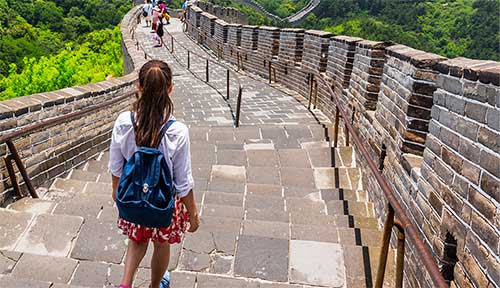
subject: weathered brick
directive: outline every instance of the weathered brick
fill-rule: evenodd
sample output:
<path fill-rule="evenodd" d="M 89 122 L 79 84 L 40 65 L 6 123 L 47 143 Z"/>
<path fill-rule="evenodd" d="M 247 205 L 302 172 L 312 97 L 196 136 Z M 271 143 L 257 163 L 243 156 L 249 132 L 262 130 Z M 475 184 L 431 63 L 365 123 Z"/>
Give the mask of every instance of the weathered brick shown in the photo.
<path fill-rule="evenodd" d="M 481 189 L 498 202 L 500 202 L 500 180 L 499 180 L 490 174 L 484 171 L 481 175 L 481 181 L 480 185 Z"/>
<path fill-rule="evenodd" d="M 490 224 L 486 222 L 482 216 L 475 212 L 473 212 L 471 218 L 471 226 L 473 231 L 480 235 L 483 241 L 487 244 L 489 248 L 493 250 L 497 249 L 498 244 L 499 242 L 500 236 L 497 229 L 496 231 Z"/>
<path fill-rule="evenodd" d="M 465 103 L 465 114 L 466 116 L 475 120 L 481 123 L 485 123 L 486 118 L 487 106 L 482 104 L 470 102 Z"/>

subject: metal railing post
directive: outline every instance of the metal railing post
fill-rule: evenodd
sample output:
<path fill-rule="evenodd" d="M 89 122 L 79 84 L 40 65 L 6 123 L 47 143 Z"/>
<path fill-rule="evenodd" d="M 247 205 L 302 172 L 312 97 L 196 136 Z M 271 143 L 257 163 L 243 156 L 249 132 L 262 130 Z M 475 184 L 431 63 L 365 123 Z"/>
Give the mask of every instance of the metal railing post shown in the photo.
<path fill-rule="evenodd" d="M 7 170 L 11 183 L 12 187 L 19 198 L 23 198 L 23 194 L 21 192 L 18 182 L 17 183 L 17 178 L 15 174 L 15 171 L 12 164 L 12 155 L 7 155 L 9 156 L 4 157 L 5 167 L 6 165 Z"/>
<path fill-rule="evenodd" d="M 227 96 L 227 100 L 229 100 L 230 96 L 230 71 L 231 70 L 227 69 L 226 74 L 226 86 Z"/>
<path fill-rule="evenodd" d="M 206 63 L 206 81 L 208 84 L 209 80 L 209 61 L 207 58 Z"/>
<path fill-rule="evenodd" d="M 394 226 L 394 210 L 390 204 L 388 204 L 388 209 L 384 226 L 383 234 L 381 251 L 379 260 L 378 267 L 376 282 L 374 288 L 382 288 L 385 275 L 386 266 L 387 262 L 387 258 L 389 250 L 390 239 L 393 226 Z"/>
<path fill-rule="evenodd" d="M 240 86 L 238 93 L 237 104 L 236 117 L 235 122 L 236 120 L 235 126 L 238 127 L 239 127 L 240 117 L 241 106 L 242 98 L 242 89 Z"/>
<path fill-rule="evenodd" d="M 398 288 L 402 288 L 403 286 L 404 265 L 405 247 L 405 233 L 403 225 L 398 221 L 396 219 L 395 223 L 395 227 L 397 228 L 397 247 L 396 270 L 396 274 L 395 287 Z"/>
<path fill-rule="evenodd" d="M 38 198 L 38 196 L 36 192 L 26 171 L 25 167 L 20 158 L 17 150 L 11 139 L 7 139 L 6 143 L 11 154 L 14 160 L 23 179 L 30 194 L 32 198 Z"/>
<path fill-rule="evenodd" d="M 174 53 L 174 39 L 172 35 L 171 38 L 171 53 Z"/>
<path fill-rule="evenodd" d="M 334 147 L 337 148 L 338 146 L 338 140 L 339 128 L 340 116 L 339 109 L 336 107 L 334 127 L 334 134 L 333 138 L 334 142 Z"/>
<path fill-rule="evenodd" d="M 190 67 L 190 50 L 188 50 L 187 53 L 187 68 L 189 71 Z"/>
<path fill-rule="evenodd" d="M 270 85 L 272 82 L 272 65 L 271 61 L 269 61 L 268 70 L 268 77 L 269 79 L 268 80 Z"/>
<path fill-rule="evenodd" d="M 309 96 L 308 103 L 308 107 L 306 107 L 310 110 L 312 102 L 312 94 L 313 88 L 312 83 L 314 78 L 313 74 L 309 74 L 308 92 Z"/>

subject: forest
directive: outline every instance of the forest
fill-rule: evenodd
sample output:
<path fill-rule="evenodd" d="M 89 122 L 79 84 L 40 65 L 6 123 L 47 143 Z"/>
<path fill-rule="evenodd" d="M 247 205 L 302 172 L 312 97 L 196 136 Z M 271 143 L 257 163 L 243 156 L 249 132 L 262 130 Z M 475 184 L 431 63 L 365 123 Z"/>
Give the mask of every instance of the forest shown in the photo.
<path fill-rule="evenodd" d="M 36 0 L 30 1 L 0 0 L 0 100 L 77 85 L 104 80 L 108 76 L 120 76 L 123 72 L 123 66 L 121 54 L 121 36 L 118 25 L 123 17 L 131 8 L 131 1 L 113 0 L 104 1 L 100 0 Z"/>
<path fill-rule="evenodd" d="M 323 0 L 315 13 L 309 15 L 299 26 L 308 29 L 326 30 L 336 35 L 344 35 L 355 36 L 370 40 L 387 41 L 408 45 L 414 48 L 431 52 L 452 58 L 460 56 L 477 59 L 500 60 L 500 0 L 353 0 Z M 266 10 L 283 18 L 295 13 L 307 4 L 309 0 L 254 0 L 261 4 Z M 254 21 L 250 24 L 258 25 L 267 24 Z M 252 20 L 259 18 L 253 16 Z M 258 13 L 251 10 L 252 14 Z M 280 26 L 286 25 L 280 22 Z"/>

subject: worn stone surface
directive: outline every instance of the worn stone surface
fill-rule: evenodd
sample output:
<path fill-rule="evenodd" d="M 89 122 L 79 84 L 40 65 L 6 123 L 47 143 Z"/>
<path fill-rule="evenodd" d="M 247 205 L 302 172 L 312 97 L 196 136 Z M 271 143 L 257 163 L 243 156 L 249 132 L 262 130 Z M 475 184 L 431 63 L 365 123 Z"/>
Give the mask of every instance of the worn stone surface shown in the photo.
<path fill-rule="evenodd" d="M 309 241 L 292 240 L 290 243 L 290 278 L 292 282 L 296 283 L 334 287 L 343 287 L 345 284 L 345 270 L 341 246 L 338 244 Z"/>
<path fill-rule="evenodd" d="M 253 278 L 258 278 L 268 280 L 284 282 L 288 279 L 288 240 L 270 238 L 249 236 L 244 235 L 240 237 L 238 246 L 235 257 L 234 271 L 235 275 L 243 276 Z"/>
<path fill-rule="evenodd" d="M 0 239 L 0 250 L 13 250 L 15 246 L 18 239 L 28 226 L 32 219 L 32 214 L 20 212 L 6 210 L 4 209 L 0 209 L 0 224 L 0 235 L 3 235 Z"/>
<path fill-rule="evenodd" d="M 80 217 L 42 214 L 35 218 L 27 230 L 20 239 L 15 249 L 16 251 L 21 252 L 44 255 L 63 257 L 68 256 L 73 244 L 74 240 L 77 236 L 84 219 Z"/>
<path fill-rule="evenodd" d="M 68 283 L 78 263 L 78 262 L 72 259 L 28 254 L 23 254 L 12 273 L 12 276 L 20 278 L 59 283 Z"/>

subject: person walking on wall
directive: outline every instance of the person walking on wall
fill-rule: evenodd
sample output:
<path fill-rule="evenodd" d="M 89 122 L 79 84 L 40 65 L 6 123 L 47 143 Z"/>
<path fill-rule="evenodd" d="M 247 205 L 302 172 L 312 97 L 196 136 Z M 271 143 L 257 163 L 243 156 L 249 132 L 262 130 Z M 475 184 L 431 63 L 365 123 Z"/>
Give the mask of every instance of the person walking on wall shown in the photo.
<path fill-rule="evenodd" d="M 199 220 L 193 192 L 194 185 L 191 166 L 189 133 L 187 126 L 176 120 L 173 115 L 174 107 L 170 96 L 173 88 L 171 68 L 164 61 L 152 60 L 142 66 L 139 72 L 139 96 L 130 111 L 121 113 L 114 124 L 110 147 L 109 168 L 112 174 L 113 198 L 116 202 L 119 211 L 118 226 L 124 234 L 128 236 L 128 246 L 125 260 L 124 273 L 120 288 L 130 288 L 139 265 L 147 250 L 149 242 L 153 242 L 154 250 L 151 262 L 151 288 L 169 288 L 167 269 L 170 255 L 170 245 L 180 243 L 183 232 L 195 232 L 199 226 Z"/>
<path fill-rule="evenodd" d="M 143 15 L 145 19 L 146 25 L 148 27 L 150 27 L 152 23 L 152 18 L 153 6 L 151 2 L 151 0 L 146 0 L 145 4 L 143 8 Z"/>

